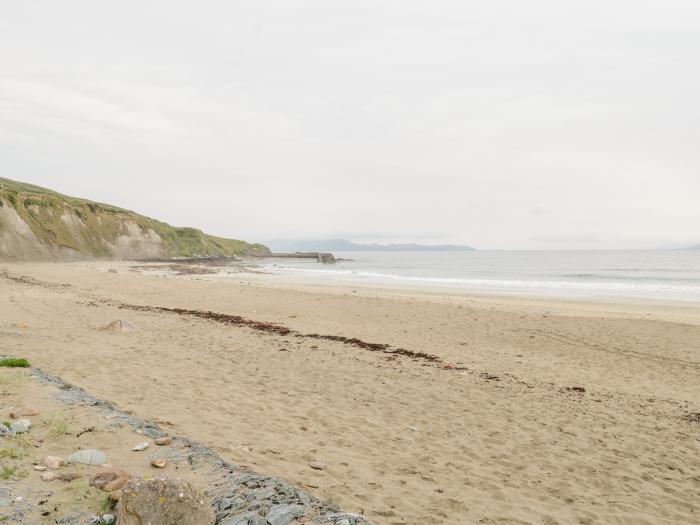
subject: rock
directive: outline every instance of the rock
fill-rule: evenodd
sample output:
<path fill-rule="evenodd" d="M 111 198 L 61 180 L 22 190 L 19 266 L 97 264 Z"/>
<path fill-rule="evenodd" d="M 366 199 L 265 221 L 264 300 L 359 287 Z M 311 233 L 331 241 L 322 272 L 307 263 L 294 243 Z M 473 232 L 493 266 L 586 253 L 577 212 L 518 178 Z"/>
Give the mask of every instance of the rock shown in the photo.
<path fill-rule="evenodd" d="M 267 522 L 270 525 L 287 525 L 304 514 L 305 510 L 304 506 L 298 505 L 277 504 L 271 507 L 266 516 Z"/>
<path fill-rule="evenodd" d="M 119 272 L 117 271 L 119 270 L 112 268 L 108 270 L 108 273 L 115 273 L 115 274 Z"/>
<path fill-rule="evenodd" d="M 318 461 L 312 461 L 308 464 L 312 469 L 321 470 L 326 470 L 328 467 L 328 465 L 322 462 Z"/>
<path fill-rule="evenodd" d="M 18 419 L 22 417 L 35 416 L 39 415 L 40 411 L 34 408 L 30 407 L 20 407 L 18 408 L 12 408 L 9 413 L 10 419 Z"/>
<path fill-rule="evenodd" d="M 154 440 L 155 444 L 160 446 L 172 444 L 173 440 L 169 437 L 159 437 Z"/>
<path fill-rule="evenodd" d="M 98 466 L 107 463 L 107 459 L 104 453 L 95 449 L 84 449 L 76 452 L 69 457 L 67 461 L 69 463 L 77 463 L 89 465 L 96 465 Z"/>
<path fill-rule="evenodd" d="M 106 525 L 110 525 L 114 523 L 115 523 L 115 516 L 112 514 L 103 514 L 101 518 L 101 523 Z"/>
<path fill-rule="evenodd" d="M 177 479 L 132 479 L 123 488 L 121 497 L 116 507 L 116 520 L 119 525 L 140 525 L 148 523 L 162 525 L 213 525 L 215 521 L 214 511 L 208 499 L 203 492 L 197 490 L 185 480 Z"/>
<path fill-rule="evenodd" d="M 43 465 L 35 465 L 34 468 L 35 471 L 46 471 L 47 469 L 47 467 Z"/>
<path fill-rule="evenodd" d="M 103 467 L 95 473 L 89 478 L 88 484 L 106 492 L 112 492 L 121 490 L 131 477 L 129 473 L 121 469 L 113 468 L 105 468 Z"/>
<path fill-rule="evenodd" d="M 57 478 L 62 481 L 69 482 L 71 482 L 82 477 L 80 474 L 73 472 L 66 472 L 58 475 Z"/>
<path fill-rule="evenodd" d="M 55 480 L 57 476 L 54 473 L 50 472 L 46 472 L 41 475 L 41 477 L 42 481 L 49 482 Z"/>
<path fill-rule="evenodd" d="M 138 328 L 130 323 L 126 321 L 122 320 L 115 320 L 102 327 L 102 331 L 107 331 L 120 333 L 131 332 L 138 330 Z"/>
<path fill-rule="evenodd" d="M 149 443 L 147 442 L 143 442 L 138 444 L 132 448 L 132 451 L 142 451 L 149 447 Z"/>
<path fill-rule="evenodd" d="M 54 456 L 45 456 L 42 461 L 43 465 L 53 470 L 59 469 L 65 462 L 62 458 Z"/>
<path fill-rule="evenodd" d="M 11 423 L 10 429 L 16 433 L 24 433 L 28 432 L 31 426 L 31 421 L 24 419 L 22 419 Z"/>
<path fill-rule="evenodd" d="M 12 503 L 12 499 L 11 492 L 10 488 L 2 487 L 4 488 L 0 488 L 0 507 L 8 506 Z"/>
<path fill-rule="evenodd" d="M 150 462 L 152 466 L 158 468 L 165 468 L 167 464 L 167 460 L 165 459 L 154 459 Z"/>
<path fill-rule="evenodd" d="M 235 516 L 231 516 L 226 518 L 217 525 L 250 525 L 251 521 L 257 518 L 261 520 L 263 524 L 265 522 L 264 518 L 261 518 L 257 512 L 248 512 Z"/>

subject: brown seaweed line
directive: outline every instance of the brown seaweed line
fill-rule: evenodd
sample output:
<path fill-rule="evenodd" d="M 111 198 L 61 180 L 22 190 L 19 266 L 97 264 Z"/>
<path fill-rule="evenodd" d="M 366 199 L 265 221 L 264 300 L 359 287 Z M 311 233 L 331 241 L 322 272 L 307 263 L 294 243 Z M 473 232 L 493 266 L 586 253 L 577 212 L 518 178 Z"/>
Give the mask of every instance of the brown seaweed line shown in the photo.
<path fill-rule="evenodd" d="M 183 316 L 189 316 L 231 325 L 247 327 L 259 331 L 278 335 L 325 340 L 338 342 L 370 351 L 396 355 L 416 360 L 421 360 L 433 363 L 447 369 L 464 370 L 467 368 L 450 365 L 445 365 L 439 357 L 425 352 L 417 352 L 401 348 L 392 348 L 389 344 L 379 343 L 370 343 L 357 338 L 334 335 L 308 334 L 297 331 L 281 325 L 247 319 L 241 316 L 207 311 L 165 307 L 161 306 L 150 306 L 127 304 L 122 304 L 118 307 L 138 311 L 153 311 L 173 313 Z"/>

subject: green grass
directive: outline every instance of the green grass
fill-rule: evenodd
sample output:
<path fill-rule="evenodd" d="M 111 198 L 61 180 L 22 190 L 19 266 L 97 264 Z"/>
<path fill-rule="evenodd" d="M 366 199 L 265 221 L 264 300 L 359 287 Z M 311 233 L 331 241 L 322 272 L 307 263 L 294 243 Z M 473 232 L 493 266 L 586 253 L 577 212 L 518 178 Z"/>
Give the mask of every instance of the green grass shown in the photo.
<path fill-rule="evenodd" d="M 17 367 L 22 368 L 26 368 L 31 366 L 28 360 L 21 358 L 7 358 L 3 359 L 0 359 L 0 367 L 17 368 Z"/>
<path fill-rule="evenodd" d="M 20 471 L 15 467 L 8 466 L 4 464 L 1 471 L 0 469 L 0 479 L 7 480 L 20 477 L 26 477 L 29 473 L 25 471 Z"/>
<path fill-rule="evenodd" d="M 115 508 L 117 502 L 112 500 L 109 496 L 105 496 L 100 503 L 99 514 L 111 513 Z"/>
<path fill-rule="evenodd" d="M 92 257 L 110 257 L 109 244 L 114 244 L 126 231 L 127 223 L 135 223 L 142 232 L 154 231 L 161 238 L 164 257 L 227 256 L 257 254 L 264 255 L 269 253 L 267 247 L 238 240 L 210 236 L 195 228 L 177 227 L 114 206 L 66 196 L 48 189 L 25 183 L 0 178 L 0 202 L 9 203 L 42 244 L 71 249 Z M 67 213 L 73 213 L 85 227 L 78 228 L 61 218 Z M 0 230 L 8 228 L 0 216 Z M 30 211 L 27 207 L 37 205 Z"/>
<path fill-rule="evenodd" d="M 55 414 L 50 418 L 46 420 L 46 424 L 49 426 L 49 431 L 52 436 L 57 437 L 70 434 L 68 424 L 66 420 L 63 416 L 59 414 Z"/>
<path fill-rule="evenodd" d="M 24 456 L 24 452 L 20 449 L 7 447 L 0 449 L 0 457 L 2 458 L 15 460 L 20 459 Z"/>

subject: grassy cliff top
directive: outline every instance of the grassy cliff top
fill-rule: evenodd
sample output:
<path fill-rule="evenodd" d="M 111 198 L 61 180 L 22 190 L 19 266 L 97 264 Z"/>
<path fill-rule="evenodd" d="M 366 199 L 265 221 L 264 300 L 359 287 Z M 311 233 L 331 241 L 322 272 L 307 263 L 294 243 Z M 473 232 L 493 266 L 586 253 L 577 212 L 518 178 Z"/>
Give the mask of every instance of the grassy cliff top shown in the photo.
<path fill-rule="evenodd" d="M 265 246 L 234 239 L 229 239 L 208 235 L 195 228 L 175 227 L 165 223 L 112 205 L 64 195 L 49 189 L 0 177 L 0 207 L 9 206 L 30 229 L 38 241 L 39 249 L 67 250 L 90 257 L 106 257 L 143 258 L 145 247 L 157 257 L 189 257 L 255 255 L 265 255 L 270 252 Z M 11 224 L 6 215 L 0 215 L 0 234 L 4 230 L 10 234 L 18 227 Z M 120 255 L 116 254 L 118 246 Z"/>

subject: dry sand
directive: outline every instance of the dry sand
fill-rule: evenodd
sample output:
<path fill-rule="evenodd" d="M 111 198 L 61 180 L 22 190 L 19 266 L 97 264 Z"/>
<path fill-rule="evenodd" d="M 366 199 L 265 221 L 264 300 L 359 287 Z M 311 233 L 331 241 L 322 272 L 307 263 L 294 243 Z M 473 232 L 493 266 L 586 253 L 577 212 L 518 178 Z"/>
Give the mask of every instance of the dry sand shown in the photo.
<path fill-rule="evenodd" d="M 700 423 L 689 414 L 700 412 L 700 309 L 692 306 L 614 304 L 440 295 L 407 291 L 297 285 L 244 274 L 224 281 L 214 276 L 159 277 L 130 271 L 127 263 L 6 265 L 7 274 L 0 278 L 0 353 L 29 358 L 34 364 L 136 414 L 217 449 L 227 459 L 286 479 L 349 510 L 361 510 L 382 524 L 517 524 L 594 523 L 667 524 L 700 523 Z M 125 304 L 212 311 L 285 326 L 296 332 L 286 334 L 163 311 L 137 311 L 119 307 Z M 337 335 L 428 354 L 437 360 L 374 351 L 339 341 L 303 337 L 296 334 Z M 120 318 L 140 328 L 130 333 L 109 333 L 97 328 Z M 308 465 L 314 459 L 328 464 L 327 470 L 313 470 Z"/>

